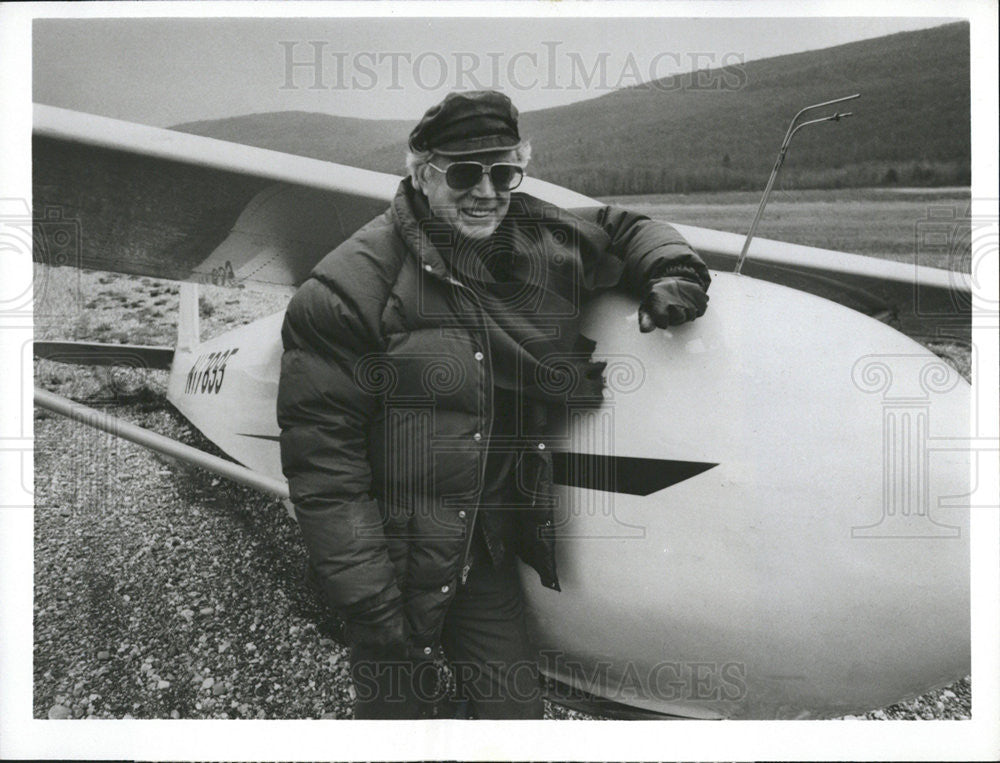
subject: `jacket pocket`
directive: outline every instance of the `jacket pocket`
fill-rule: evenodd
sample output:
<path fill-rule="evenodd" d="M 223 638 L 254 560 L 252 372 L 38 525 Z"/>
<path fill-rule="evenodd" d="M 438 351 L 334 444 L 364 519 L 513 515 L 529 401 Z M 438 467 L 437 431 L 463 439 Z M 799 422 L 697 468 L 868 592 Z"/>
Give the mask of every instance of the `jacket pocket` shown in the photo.
<path fill-rule="evenodd" d="M 523 505 L 532 508 L 551 508 L 552 504 L 553 480 L 553 468 L 551 452 L 536 446 L 522 451 L 519 457 L 517 471 L 518 491 L 523 500 Z"/>
<path fill-rule="evenodd" d="M 521 489 L 527 499 L 523 508 L 517 512 L 517 552 L 521 559 L 537 571 L 544 586 L 559 590 L 555 564 L 554 499 L 552 456 L 550 451 L 536 447 L 522 452 L 519 462 L 518 477 Z"/>

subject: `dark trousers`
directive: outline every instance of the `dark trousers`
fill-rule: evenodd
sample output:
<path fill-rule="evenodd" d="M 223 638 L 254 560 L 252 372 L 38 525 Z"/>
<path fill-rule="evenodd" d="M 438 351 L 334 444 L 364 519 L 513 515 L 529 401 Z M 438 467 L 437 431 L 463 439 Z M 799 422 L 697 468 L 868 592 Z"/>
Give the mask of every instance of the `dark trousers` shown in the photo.
<path fill-rule="evenodd" d="M 460 587 L 445 619 L 442 644 L 453 670 L 458 697 L 468 702 L 475 717 L 483 719 L 541 719 L 543 710 L 538 679 L 537 660 L 527 634 L 523 595 L 515 561 L 509 558 L 498 570 L 488 562 L 472 568 L 465 586 Z"/>
<path fill-rule="evenodd" d="M 497 569 L 480 555 L 482 562 L 474 565 L 465 584 L 459 587 L 447 613 L 442 634 L 442 645 L 455 677 L 458 706 L 443 700 L 433 661 L 410 655 L 377 654 L 362 648 L 353 648 L 351 664 L 356 693 L 355 717 L 359 719 L 390 719 L 455 717 L 457 710 L 464 717 L 487 719 L 541 719 L 543 711 L 535 655 L 530 645 L 525 622 L 524 601 L 515 561 L 509 558 Z"/>

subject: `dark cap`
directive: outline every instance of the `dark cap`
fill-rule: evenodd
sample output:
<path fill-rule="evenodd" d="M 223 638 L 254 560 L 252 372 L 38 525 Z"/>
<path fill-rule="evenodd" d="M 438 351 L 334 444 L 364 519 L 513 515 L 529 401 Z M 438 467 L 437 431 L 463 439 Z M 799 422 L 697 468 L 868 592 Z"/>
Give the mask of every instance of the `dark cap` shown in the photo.
<path fill-rule="evenodd" d="M 519 113 L 508 97 L 500 92 L 488 90 L 451 93 L 440 103 L 428 110 L 409 136 L 409 148 L 414 151 L 432 151 L 444 155 L 461 155 L 513 149 L 521 145 L 517 122 Z"/>

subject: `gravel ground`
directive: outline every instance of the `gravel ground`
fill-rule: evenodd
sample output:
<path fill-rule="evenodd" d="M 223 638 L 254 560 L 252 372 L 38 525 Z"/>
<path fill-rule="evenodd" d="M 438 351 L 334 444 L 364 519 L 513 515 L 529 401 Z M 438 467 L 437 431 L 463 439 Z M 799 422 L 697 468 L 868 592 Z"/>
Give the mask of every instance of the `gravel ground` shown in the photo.
<path fill-rule="evenodd" d="M 76 423 L 37 413 L 35 437 L 50 444 L 36 455 L 35 714 L 42 717 L 56 713 L 111 718 L 307 718 L 351 714 L 344 650 L 335 644 L 327 622 L 300 580 L 305 554 L 282 504 L 203 472 L 164 461 L 138 446 L 87 431 Z M 160 404 L 138 402 L 115 410 L 127 420 L 194 444 L 200 439 Z"/>
<path fill-rule="evenodd" d="M 303 582 L 304 552 L 297 530 L 281 502 L 44 411 L 35 410 L 35 492 L 34 715 L 39 718 L 351 718 L 354 691 L 348 678 L 346 650 L 338 643 L 338 624 L 325 613 Z M 171 344 L 176 285 L 85 273 L 82 288 L 89 308 L 72 319 L 51 316 L 37 322 L 36 336 Z M 98 408 L 110 403 L 113 415 L 217 453 L 165 400 L 166 372 L 80 368 L 36 360 L 35 384 Z M 971 684 L 968 677 L 945 689 L 859 716 L 870 719 L 955 719 L 971 717 Z M 248 308 L 230 292 L 208 289 L 203 305 L 203 326 L 207 334 L 245 322 Z M 547 702 L 546 718 L 595 718 Z M 49 277 L 48 292 L 54 300 L 66 286 Z M 274 310 L 274 298 L 259 297 L 256 306 Z"/>

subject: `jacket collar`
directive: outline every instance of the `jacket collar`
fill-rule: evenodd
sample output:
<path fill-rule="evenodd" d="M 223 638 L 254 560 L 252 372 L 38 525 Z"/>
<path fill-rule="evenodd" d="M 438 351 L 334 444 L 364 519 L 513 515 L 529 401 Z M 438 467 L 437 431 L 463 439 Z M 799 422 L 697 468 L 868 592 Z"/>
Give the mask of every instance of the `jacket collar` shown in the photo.
<path fill-rule="evenodd" d="M 392 215 L 396 226 L 407 248 L 426 272 L 447 281 L 450 276 L 449 268 L 439 248 L 449 240 L 445 236 L 455 237 L 445 223 L 434 224 L 431 212 L 425 196 L 413 187 L 411 179 L 407 177 L 401 181 L 391 205 Z"/>
<path fill-rule="evenodd" d="M 509 212 L 492 238 L 480 242 L 459 237 L 448 223 L 434 218 L 424 195 L 414 188 L 409 177 L 401 181 L 391 205 L 391 213 L 396 227 L 409 251 L 427 273 L 445 281 L 455 282 L 454 274 L 461 278 L 486 283 L 496 283 L 486 266 L 482 247 L 501 245 L 509 247 L 515 256 L 518 248 L 537 246 L 538 226 L 571 228 L 575 231 L 571 236 L 567 231 L 555 235 L 553 242 L 576 240 L 578 245 L 604 252 L 610 244 L 608 234 L 598 225 L 527 194 L 512 193 Z"/>

